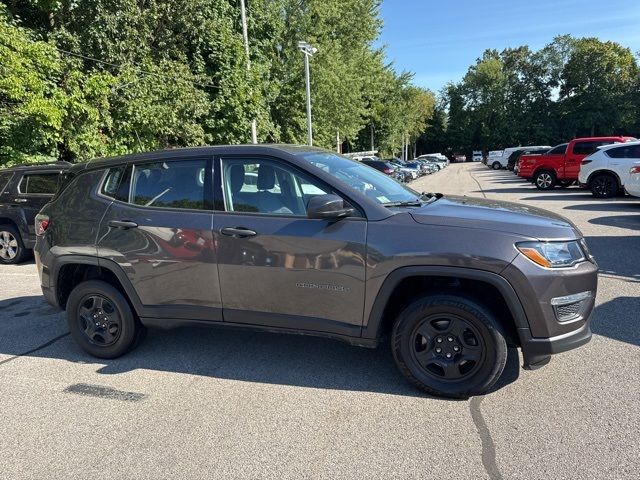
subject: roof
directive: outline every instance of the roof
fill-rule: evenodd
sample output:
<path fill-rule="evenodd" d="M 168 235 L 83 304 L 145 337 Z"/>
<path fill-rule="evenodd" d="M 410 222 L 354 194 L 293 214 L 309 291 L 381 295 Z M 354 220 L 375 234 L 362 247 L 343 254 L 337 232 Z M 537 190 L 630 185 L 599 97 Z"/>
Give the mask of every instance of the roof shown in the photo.
<path fill-rule="evenodd" d="M 222 151 L 241 154 L 272 154 L 278 151 L 293 154 L 297 154 L 315 151 L 324 152 L 328 150 L 304 145 L 274 144 L 242 144 L 240 145 L 227 145 L 173 148 L 141 153 L 136 153 L 119 156 L 94 159 L 84 163 L 73 165 L 72 170 L 82 170 L 90 168 L 103 168 L 111 165 L 125 163 L 132 161 L 157 160 L 176 156 L 185 157 L 195 157 L 203 155 L 213 155 Z"/>

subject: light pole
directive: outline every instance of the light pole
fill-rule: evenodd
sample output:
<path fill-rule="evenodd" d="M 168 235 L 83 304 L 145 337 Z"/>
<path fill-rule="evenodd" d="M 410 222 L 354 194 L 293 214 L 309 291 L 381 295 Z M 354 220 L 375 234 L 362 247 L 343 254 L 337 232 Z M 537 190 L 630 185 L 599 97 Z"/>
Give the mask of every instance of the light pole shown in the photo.
<path fill-rule="evenodd" d="M 304 55 L 305 67 L 306 93 L 307 107 L 307 122 L 308 142 L 309 146 L 313 145 L 312 129 L 311 108 L 310 76 L 309 58 L 318 52 L 317 48 L 313 47 L 306 41 L 298 41 L 298 47 Z"/>
<path fill-rule="evenodd" d="M 245 48 L 247 59 L 247 70 L 250 71 L 251 67 L 250 55 L 248 37 L 246 17 L 245 0 L 240 0 L 241 14 L 241 19 L 243 32 L 243 36 Z M 251 124 L 251 129 L 252 143 L 255 144 L 257 143 L 257 123 L 255 118 L 253 118 Z"/>

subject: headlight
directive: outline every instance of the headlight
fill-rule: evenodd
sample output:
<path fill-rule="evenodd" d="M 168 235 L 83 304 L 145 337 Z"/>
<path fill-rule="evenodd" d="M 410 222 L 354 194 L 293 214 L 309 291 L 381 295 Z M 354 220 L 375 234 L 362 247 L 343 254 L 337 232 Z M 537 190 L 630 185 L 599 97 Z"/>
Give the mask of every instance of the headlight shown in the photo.
<path fill-rule="evenodd" d="M 544 267 L 549 268 L 569 267 L 574 265 L 579 262 L 586 260 L 585 255 L 578 241 L 570 241 L 568 242 L 524 242 L 516 244 L 517 249 L 533 262 Z"/>

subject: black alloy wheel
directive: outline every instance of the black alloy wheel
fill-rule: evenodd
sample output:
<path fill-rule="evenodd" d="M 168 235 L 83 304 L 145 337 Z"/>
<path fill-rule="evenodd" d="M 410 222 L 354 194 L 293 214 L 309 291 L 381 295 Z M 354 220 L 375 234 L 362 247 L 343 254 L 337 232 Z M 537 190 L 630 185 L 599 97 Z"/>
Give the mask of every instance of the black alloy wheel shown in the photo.
<path fill-rule="evenodd" d="M 610 198 L 617 195 L 619 188 L 617 180 L 612 175 L 604 173 L 606 174 L 598 174 L 593 177 L 589 183 L 590 189 L 594 197 L 599 198 Z"/>
<path fill-rule="evenodd" d="M 499 378 L 506 364 L 507 346 L 502 327 L 494 314 L 480 303 L 461 295 L 439 294 L 417 299 L 398 315 L 392 332 L 391 345 L 396 364 L 403 375 L 414 385 L 430 394 L 452 398 L 464 398 L 486 392 Z"/>

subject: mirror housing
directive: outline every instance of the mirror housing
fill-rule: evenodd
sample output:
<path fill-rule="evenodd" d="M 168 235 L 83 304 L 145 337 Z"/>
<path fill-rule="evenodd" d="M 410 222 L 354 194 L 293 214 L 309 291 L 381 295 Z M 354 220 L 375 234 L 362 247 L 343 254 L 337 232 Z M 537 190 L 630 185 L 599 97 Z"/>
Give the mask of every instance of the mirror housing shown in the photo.
<path fill-rule="evenodd" d="M 343 199 L 337 195 L 329 194 L 311 196 L 307 206 L 307 217 L 311 219 L 340 219 L 351 215 L 355 212 L 353 208 L 345 208 Z"/>

